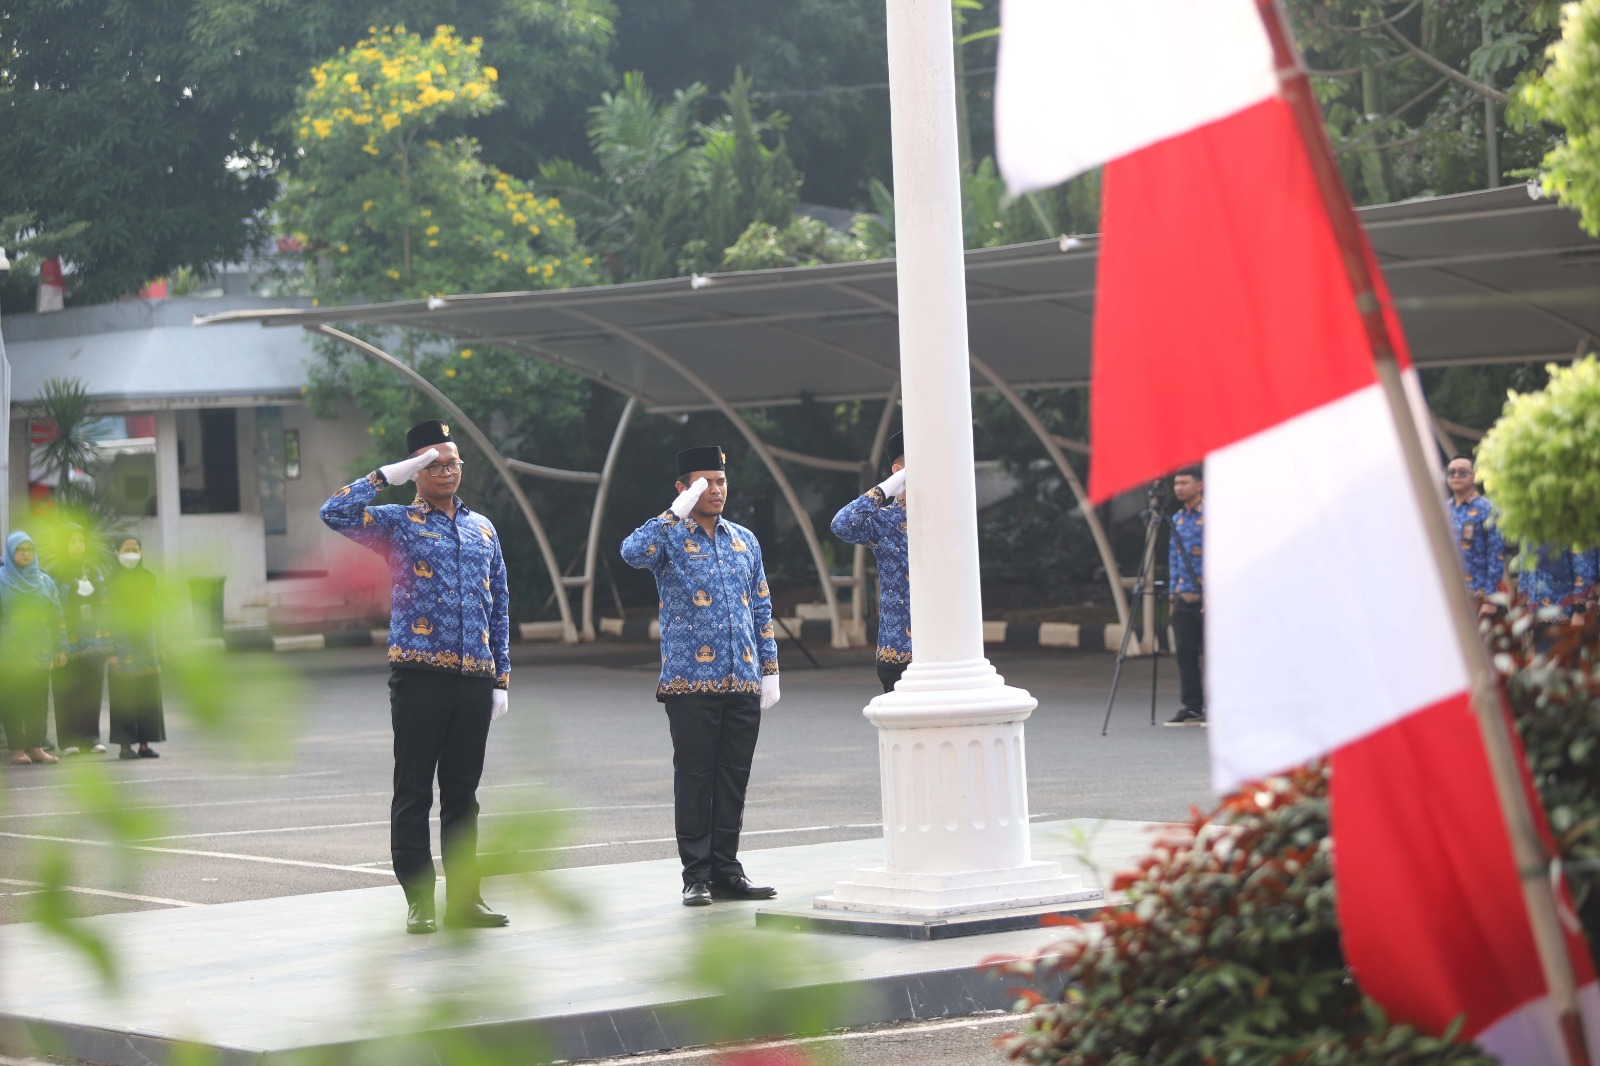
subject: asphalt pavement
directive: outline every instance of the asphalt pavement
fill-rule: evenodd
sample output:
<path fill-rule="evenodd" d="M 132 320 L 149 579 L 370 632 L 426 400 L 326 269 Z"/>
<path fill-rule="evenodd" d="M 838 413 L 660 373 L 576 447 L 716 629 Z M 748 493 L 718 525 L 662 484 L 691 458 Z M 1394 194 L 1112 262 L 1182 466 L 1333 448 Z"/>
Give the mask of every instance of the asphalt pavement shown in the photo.
<path fill-rule="evenodd" d="M 0 923 L 26 919 L 35 848 L 48 844 L 69 856 L 79 914 L 230 901 L 368 886 L 388 879 L 387 822 L 390 771 L 386 676 L 380 651 L 364 650 L 225 656 L 217 663 L 236 686 L 232 704 L 250 728 L 244 736 L 203 732 L 173 705 L 159 761 L 82 756 L 57 766 L 0 770 Z M 572 649 L 534 645 L 515 648 L 510 714 L 493 725 L 480 799 L 486 841 L 516 867 L 610 864 L 673 855 L 671 751 L 664 712 L 652 697 L 657 661 L 654 646 L 602 644 Z M 1149 727 L 1149 665 L 1130 659 L 1107 738 L 1099 735 L 1114 661 L 1108 654 L 1044 651 L 995 651 L 994 663 L 1009 682 L 1028 689 L 1040 702 L 1026 727 L 1030 806 L 1034 818 L 1177 819 L 1208 800 L 1205 730 Z M 785 654 L 782 701 L 765 715 L 748 797 L 746 848 L 877 836 L 881 817 L 875 735 L 860 710 L 878 689 L 868 651 L 813 650 L 824 666 L 815 670 L 791 649 Z M 105 832 L 87 813 L 95 805 L 72 780 L 80 759 L 92 760 L 123 813 L 149 819 L 132 854 L 104 846 Z M 249 695 L 264 669 L 282 670 L 295 680 L 294 696 L 263 706 Z M 1163 718 L 1174 709 L 1176 678 L 1164 663 L 1158 706 Z M 500 839 L 498 819 L 528 839 Z M 669 903 L 677 886 L 661 886 Z"/>
<path fill-rule="evenodd" d="M 60 857 L 77 914 L 156 909 L 392 884 L 386 851 L 390 764 L 385 663 L 379 650 L 361 649 L 297 654 L 220 655 L 214 667 L 226 689 L 236 728 L 204 730 L 175 699 L 159 761 L 80 756 L 57 767 L 5 768 L 0 775 L 0 922 L 29 921 L 41 856 Z M 511 713 L 492 727 L 481 798 L 486 864 L 498 869 L 607 865 L 673 856 L 671 750 L 664 713 L 652 696 L 658 661 L 655 646 L 603 643 L 575 648 L 529 645 L 514 647 Z M 1104 653 L 994 649 L 991 658 L 1009 683 L 1028 689 L 1040 702 L 1026 728 L 1030 807 L 1034 820 L 1095 819 L 1175 820 L 1210 801 L 1205 730 L 1150 727 L 1150 664 L 1130 659 L 1108 737 L 1099 735 L 1115 660 Z M 765 715 L 746 810 L 745 850 L 879 836 L 881 830 L 876 735 L 860 711 L 878 689 L 869 650 L 815 650 L 821 669 L 785 646 L 782 701 Z M 1002 1022 L 983 1021 L 830 1038 L 839 1046 L 807 1048 L 845 1062 L 980 1061 Z M 133 850 L 108 846 L 100 807 L 110 795 L 116 814 L 137 829 Z M 1157 696 L 1160 719 L 1176 709 L 1176 677 L 1165 660 Z M 676 880 L 660 885 L 663 906 L 677 906 Z M 1093 862 L 1093 835 L 1083 845 Z"/>

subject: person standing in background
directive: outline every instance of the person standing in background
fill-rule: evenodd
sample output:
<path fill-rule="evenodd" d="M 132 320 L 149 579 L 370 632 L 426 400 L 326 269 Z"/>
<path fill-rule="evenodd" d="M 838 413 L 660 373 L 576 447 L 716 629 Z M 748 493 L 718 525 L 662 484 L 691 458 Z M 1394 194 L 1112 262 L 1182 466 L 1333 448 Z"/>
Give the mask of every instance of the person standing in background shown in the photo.
<path fill-rule="evenodd" d="M 100 741 L 101 708 L 105 692 L 105 672 L 111 643 L 104 612 L 105 575 L 89 556 L 87 535 L 80 525 L 66 524 L 61 554 L 51 573 L 62 602 L 67 644 L 65 664 L 53 671 L 52 678 L 57 740 L 62 754 L 103 753 L 107 748 Z"/>
<path fill-rule="evenodd" d="M 1473 460 L 1469 456 L 1460 455 L 1451 460 L 1446 466 L 1446 481 L 1450 494 L 1448 505 L 1458 551 L 1469 591 L 1474 596 L 1480 617 L 1493 612 L 1494 606 L 1487 598 L 1496 592 L 1504 573 L 1505 553 L 1503 539 L 1497 527 L 1497 513 L 1491 502 L 1479 492 L 1476 484 Z"/>
<path fill-rule="evenodd" d="M 158 642 L 157 582 L 154 574 L 143 565 L 142 545 L 138 537 L 126 536 L 118 543 L 118 568 L 107 581 L 106 607 L 111 619 L 113 655 L 108 661 L 109 738 L 119 745 L 119 759 L 158 758 L 159 754 L 149 746 L 166 740 Z"/>
<path fill-rule="evenodd" d="M 26 532 L 11 532 L 5 543 L 5 565 L 0 571 L 0 706 L 12 765 L 51 764 L 59 760 L 44 750 L 48 716 L 50 671 L 66 663 L 66 643 L 60 601 L 54 582 L 39 566 L 35 544 Z"/>

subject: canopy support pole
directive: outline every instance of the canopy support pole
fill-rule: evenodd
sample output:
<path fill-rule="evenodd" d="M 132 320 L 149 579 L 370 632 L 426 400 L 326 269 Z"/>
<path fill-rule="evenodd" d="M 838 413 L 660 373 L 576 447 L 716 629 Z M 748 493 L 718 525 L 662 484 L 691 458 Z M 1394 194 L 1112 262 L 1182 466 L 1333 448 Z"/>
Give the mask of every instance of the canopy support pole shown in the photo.
<path fill-rule="evenodd" d="M 1090 501 L 1083 485 L 1067 458 L 1056 436 L 1047 429 L 1032 407 L 985 361 L 969 351 L 969 361 L 1013 407 L 1041 443 L 1078 501 L 1100 556 L 1105 571 L 1120 624 L 1125 627 L 1130 624 L 1129 608 L 1119 567 L 1111 547 L 1109 539 L 1096 510 Z"/>
<path fill-rule="evenodd" d="M 632 419 L 638 408 L 638 397 L 630 396 L 620 416 L 602 468 L 592 513 L 585 554 L 581 636 L 584 641 L 593 641 L 596 636 L 594 609 L 595 588 L 597 581 L 598 548 L 602 521 L 621 446 Z"/>
<path fill-rule="evenodd" d="M 796 491 L 767 445 L 749 423 L 709 384 L 664 349 L 639 334 L 575 307 L 565 307 L 565 313 L 633 344 L 656 358 L 707 397 L 741 434 L 762 461 L 788 504 L 810 551 L 831 620 L 831 646 L 844 649 L 849 646 L 848 634 L 843 623 L 839 602 L 830 571 L 814 526 Z"/>
<path fill-rule="evenodd" d="M 563 627 L 563 642 L 578 643 L 578 635 L 573 619 L 565 581 L 547 535 L 535 510 L 517 482 L 506 460 L 474 422 L 453 402 L 413 368 L 367 341 L 325 324 L 318 324 L 304 328 L 346 344 L 378 362 L 388 366 L 442 407 L 476 444 L 503 480 L 533 532 L 551 580 Z"/>

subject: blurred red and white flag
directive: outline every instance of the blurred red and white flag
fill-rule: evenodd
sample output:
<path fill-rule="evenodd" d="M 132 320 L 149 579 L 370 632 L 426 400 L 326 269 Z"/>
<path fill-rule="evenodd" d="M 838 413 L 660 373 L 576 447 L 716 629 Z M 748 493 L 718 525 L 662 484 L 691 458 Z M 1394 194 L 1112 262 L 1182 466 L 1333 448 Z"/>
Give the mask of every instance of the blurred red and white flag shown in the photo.
<path fill-rule="evenodd" d="M 36 304 L 36 311 L 40 313 L 60 311 L 64 309 L 65 279 L 60 259 L 52 257 L 41 262 Z"/>
<path fill-rule="evenodd" d="M 1334 854 L 1345 952 L 1363 987 L 1394 1016 L 1437 1032 L 1464 1014 L 1466 1034 L 1516 1066 L 1569 1063 L 1535 948 L 1509 839 L 1468 695 L 1469 675 L 1425 528 L 1339 243 L 1289 102 L 1280 95 L 1272 47 L 1255 0 L 1147 0 L 1134 6 L 1094 0 L 1003 0 L 996 122 L 998 161 L 1013 191 L 1043 188 L 1104 164 L 1091 389 L 1091 496 L 1100 501 L 1204 457 L 1208 716 L 1214 785 L 1220 792 L 1316 757 L 1331 756 Z M 1600 1061 L 1600 994 L 1582 938 L 1569 935 L 1593 1056 Z M 1382 313 L 1413 397 L 1420 396 L 1381 274 L 1364 240 L 1356 253 L 1370 264 Z"/>

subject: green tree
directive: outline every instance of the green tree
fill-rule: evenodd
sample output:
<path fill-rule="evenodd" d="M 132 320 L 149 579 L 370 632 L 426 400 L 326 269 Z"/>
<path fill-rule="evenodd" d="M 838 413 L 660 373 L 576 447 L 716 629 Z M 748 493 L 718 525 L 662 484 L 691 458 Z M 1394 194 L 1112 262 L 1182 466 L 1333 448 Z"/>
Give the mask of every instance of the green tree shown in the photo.
<path fill-rule="evenodd" d="M 1314 77 L 1313 81 L 1347 184 L 1359 204 L 1480 189 L 1527 172 L 1542 158 L 1554 139 L 1548 129 L 1506 125 L 1504 109 L 1510 94 L 1535 74 L 1544 48 L 1555 36 L 1558 2 L 1548 0 L 1290 0 L 1289 11 L 1296 37 Z"/>
<path fill-rule="evenodd" d="M 426 38 L 403 27 L 382 28 L 312 69 L 298 96 L 294 130 L 300 161 L 280 203 L 281 225 L 302 247 L 303 283 L 321 303 L 394 300 L 454 292 L 549 288 L 595 284 L 600 276 L 560 203 L 480 159 L 478 143 L 459 129 L 502 105 L 497 69 L 480 61 L 485 45 L 440 25 Z M 540 463 L 581 467 L 591 462 L 584 414 L 590 401 L 586 382 L 547 365 L 494 347 L 457 346 L 426 334 L 409 332 L 371 336 L 443 390 L 512 456 L 538 455 Z M 324 360 L 311 371 L 310 400 L 319 414 L 334 417 L 350 402 L 368 418 L 372 444 L 360 465 L 367 470 L 402 453 L 405 428 L 439 412 L 388 369 L 329 341 L 321 341 Z M 487 465 L 467 447 L 473 497 L 502 519 L 515 598 L 521 609 L 534 611 L 548 590 L 529 531 L 512 518 L 516 508 Z M 581 533 L 551 531 L 561 542 L 581 543 Z M 564 515 L 573 508 L 556 506 L 547 510 Z"/>
<path fill-rule="evenodd" d="M 1563 37 L 1549 48 L 1550 67 L 1524 85 L 1518 98 L 1532 117 L 1560 126 L 1565 132 L 1565 139 L 1551 148 L 1542 161 L 1544 188 L 1580 210 L 1586 230 L 1593 235 L 1600 235 L 1600 0 L 1584 0 L 1563 7 Z"/>
<path fill-rule="evenodd" d="M 567 101 L 590 98 L 612 77 L 605 56 L 613 32 L 611 0 L 360 0 L 335 5 L 304 0 L 155 0 L 133 5 L 116 0 L 14 0 L 0 19 L 0 105 L 6 150 L 0 153 L 0 217 L 28 212 L 49 232 L 81 220 L 91 224 L 71 258 L 69 298 L 86 301 L 114 298 L 184 266 L 199 269 L 234 258 L 262 234 L 281 168 L 294 163 L 290 117 L 305 69 L 380 21 L 448 22 L 486 39 L 486 62 L 499 67 L 511 108 L 481 119 L 508 148 L 500 158 L 530 172 L 547 114 L 565 115 Z M 32 291 L 20 275 L 5 290 L 8 308 L 26 305 Z"/>
<path fill-rule="evenodd" d="M 1550 383 L 1538 392 L 1510 394 L 1501 417 L 1484 440 L 1478 455 L 1480 477 L 1500 512 L 1499 521 L 1507 539 L 1531 545 L 1556 545 L 1583 550 L 1600 545 L 1600 493 L 1596 492 L 1600 456 L 1600 360 L 1592 355 L 1568 367 L 1549 366 Z"/>
<path fill-rule="evenodd" d="M 589 133 L 598 173 L 562 159 L 541 167 L 541 183 L 556 192 L 576 217 L 582 239 L 599 253 L 616 281 L 657 278 L 710 269 L 721 263 L 724 252 L 753 221 L 783 227 L 793 220 L 798 178 L 781 135 L 787 119 L 776 112 L 757 120 L 748 101 L 748 81 L 738 71 L 724 99 L 729 111 L 709 124 L 696 120 L 696 109 L 708 92 L 698 83 L 676 90 L 669 101 L 658 100 L 638 73 L 626 74 L 622 87 L 591 110 Z"/>

